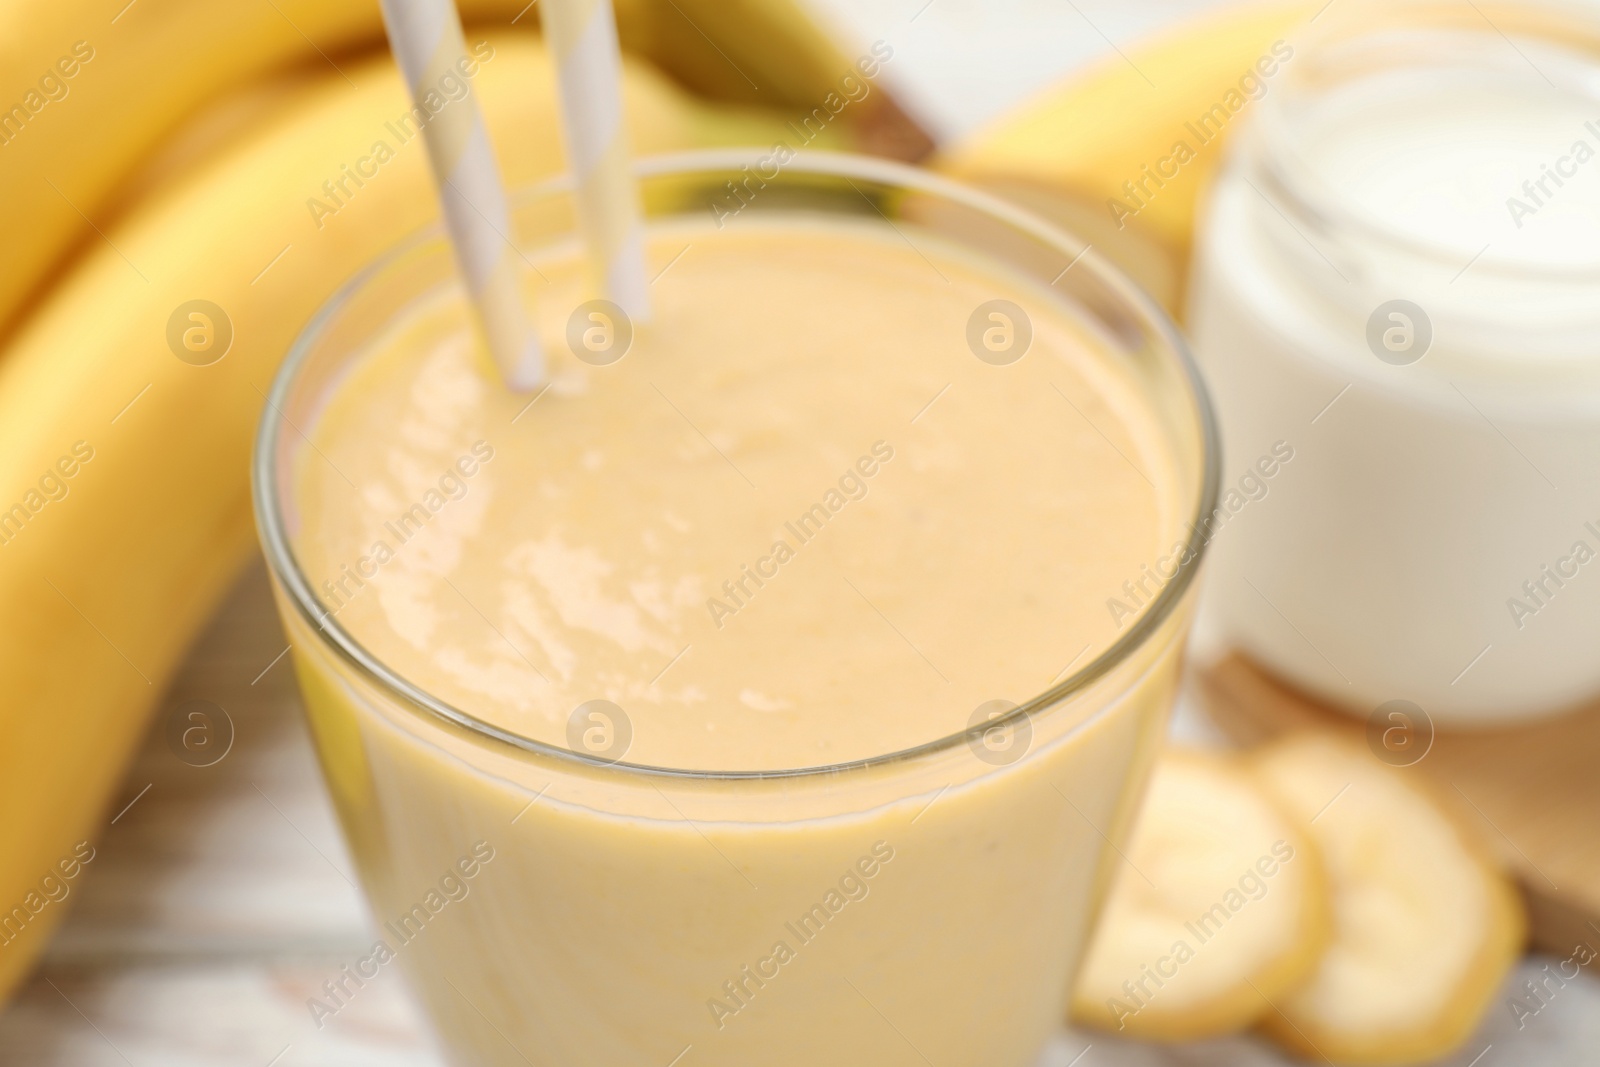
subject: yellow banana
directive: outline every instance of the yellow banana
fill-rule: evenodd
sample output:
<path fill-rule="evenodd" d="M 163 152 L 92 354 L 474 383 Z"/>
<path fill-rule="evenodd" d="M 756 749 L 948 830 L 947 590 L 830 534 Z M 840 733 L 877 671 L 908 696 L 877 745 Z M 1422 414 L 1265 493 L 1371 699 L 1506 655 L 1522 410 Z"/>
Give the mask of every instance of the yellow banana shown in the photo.
<path fill-rule="evenodd" d="M 990 187 L 1060 219 L 1122 265 L 1174 312 L 1179 308 L 1198 199 L 1239 113 L 1248 110 L 1253 96 L 1271 91 L 1272 80 L 1292 58 L 1291 31 L 1308 20 L 1316 8 L 1282 3 L 1213 13 L 1071 76 L 937 157 L 936 166 L 950 174 Z"/>
<path fill-rule="evenodd" d="M 388 125 L 409 108 L 400 79 L 384 57 L 283 89 L 276 111 L 269 103 L 254 112 L 255 133 L 222 140 L 214 156 L 175 147 L 181 181 L 167 181 L 92 247 L 11 342 L 0 361 L 0 604 L 11 624 L 0 650 L 0 739 L 0 994 L 16 984 L 63 908 L 28 909 L 28 895 L 78 841 L 91 837 L 173 667 L 252 547 L 247 461 L 264 391 L 296 332 L 342 280 L 436 212 L 426 153 L 415 137 L 402 144 Z M 475 81 L 508 180 L 524 182 L 561 167 L 553 73 L 537 37 L 501 33 Z M 768 142 L 783 135 L 782 117 L 698 101 L 638 62 L 626 64 L 624 99 L 633 144 L 645 152 L 714 144 Z M 176 308 L 199 298 L 223 308 L 233 341 L 221 360 L 201 367 L 178 358 L 169 336 Z M 307 205 L 382 140 L 392 155 L 326 214 Z"/>
<path fill-rule="evenodd" d="M 1071 1015 L 1079 1025 L 1159 1041 L 1188 1041 L 1238 1032 L 1271 1011 L 1270 1004 L 1302 984 L 1317 966 L 1332 930 L 1329 895 L 1321 859 L 1303 821 L 1282 809 L 1242 759 L 1200 750 L 1167 749 L 1157 763 L 1126 853 L 1128 864 L 1118 875 L 1072 991 Z"/>
<path fill-rule="evenodd" d="M 1274 1000 L 1275 1010 L 1261 1016 L 1261 1029 L 1289 1051 L 1310 1061 L 1397 1066 L 1438 1062 L 1463 1045 L 1500 993 L 1526 942 L 1527 920 L 1517 889 L 1470 829 L 1457 824 L 1417 780 L 1374 761 L 1366 750 L 1331 736 L 1303 734 L 1279 740 L 1252 754 L 1261 779 L 1285 810 L 1302 819 L 1324 860 L 1332 906 L 1332 936 L 1321 960 L 1303 983 Z"/>
<path fill-rule="evenodd" d="M 849 67 L 831 38 L 807 12 L 807 6 L 783 0 L 614 0 L 623 44 L 654 61 L 684 85 L 712 99 L 797 109 L 802 116 L 822 104 L 829 93 L 839 91 L 839 80 Z M 912 161 L 923 159 L 933 149 L 933 141 L 902 110 L 889 92 L 874 92 L 851 107 L 850 125 L 855 149 Z M 714 47 L 705 31 L 716 26 Z"/>
<path fill-rule="evenodd" d="M 367 0 L 0 0 L 0 197 L 9 219 L 0 265 L 0 338 L 41 299 L 73 243 L 95 239 L 88 219 L 104 225 L 102 206 L 126 173 L 186 116 L 221 94 L 270 72 L 298 65 L 328 71 L 350 62 L 350 50 L 377 47 L 383 40 L 378 4 Z M 644 55 L 687 87 L 726 100 L 808 110 L 823 99 L 855 57 L 842 54 L 790 0 L 619 0 L 617 11 L 623 46 Z M 534 25 L 538 8 L 526 0 L 460 0 L 468 23 Z M 883 131 L 914 129 L 881 92 L 841 117 L 847 129 L 869 121 L 879 142 Z"/>

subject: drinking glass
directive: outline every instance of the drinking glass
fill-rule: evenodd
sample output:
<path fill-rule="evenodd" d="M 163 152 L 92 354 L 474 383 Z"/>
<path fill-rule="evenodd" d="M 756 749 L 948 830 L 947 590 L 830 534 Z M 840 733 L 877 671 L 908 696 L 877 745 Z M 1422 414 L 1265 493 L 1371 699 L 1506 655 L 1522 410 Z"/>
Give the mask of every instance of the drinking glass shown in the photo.
<path fill-rule="evenodd" d="M 649 766 L 518 736 L 408 682 L 404 664 L 380 661 L 345 629 L 298 562 L 294 472 L 322 406 L 357 356 L 411 304 L 458 282 L 443 237 L 429 232 L 370 267 L 338 294 L 305 330 L 276 379 L 261 426 L 253 473 L 258 523 L 325 777 L 380 930 L 372 951 L 339 971 L 327 1012 L 393 968 L 405 972 L 450 1052 L 463 1064 L 1026 1064 L 1063 1019 L 1070 981 L 1111 877 L 1172 702 L 1203 543 L 1194 521 L 1215 507 L 1216 437 L 1206 397 L 1178 333 L 1149 300 L 1076 239 L 1007 204 L 916 169 L 860 157 L 799 154 L 742 209 L 775 224 L 844 217 L 912 242 L 936 236 L 1040 281 L 1154 412 L 1183 497 L 1163 533 L 1174 548 L 1160 590 L 1114 642 L 1020 705 L 938 740 L 843 763 L 754 771 Z M 749 174 L 750 154 L 724 151 L 645 159 L 637 167 L 648 224 L 701 219 Z M 558 179 L 524 193 L 514 207 L 518 243 L 527 254 L 574 244 L 571 184 Z M 1104 611 L 1100 602 L 1062 610 Z"/>

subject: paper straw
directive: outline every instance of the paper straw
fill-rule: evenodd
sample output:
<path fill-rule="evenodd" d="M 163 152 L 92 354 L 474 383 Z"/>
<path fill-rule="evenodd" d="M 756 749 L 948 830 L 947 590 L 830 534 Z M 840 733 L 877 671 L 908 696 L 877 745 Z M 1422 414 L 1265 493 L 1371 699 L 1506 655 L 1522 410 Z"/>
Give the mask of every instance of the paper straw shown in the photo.
<path fill-rule="evenodd" d="M 620 54 L 611 0 L 542 0 L 540 13 L 558 73 L 565 145 L 575 181 L 578 221 L 600 291 L 638 321 L 649 315 L 648 284 L 637 192 L 632 178 L 623 122 Z"/>
<path fill-rule="evenodd" d="M 380 0 L 390 44 L 409 89 L 436 180 L 446 226 L 494 362 L 505 384 L 514 391 L 530 391 L 544 383 L 544 359 L 538 337 L 531 325 L 517 278 L 506 195 L 476 95 L 459 66 L 467 55 L 460 19 L 452 0 Z M 442 78 L 468 86 L 465 96 L 452 100 L 445 95 Z M 431 96 L 433 105 L 443 108 L 431 114 L 425 101 Z"/>

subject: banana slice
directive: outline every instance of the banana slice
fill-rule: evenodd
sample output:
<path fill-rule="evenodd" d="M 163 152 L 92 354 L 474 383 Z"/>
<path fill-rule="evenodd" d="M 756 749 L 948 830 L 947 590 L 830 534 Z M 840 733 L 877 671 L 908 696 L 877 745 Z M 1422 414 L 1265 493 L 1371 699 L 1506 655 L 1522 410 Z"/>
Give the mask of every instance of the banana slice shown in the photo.
<path fill-rule="evenodd" d="M 1330 932 L 1329 908 L 1320 860 L 1305 834 L 1275 803 L 1243 762 L 1221 755 L 1168 751 L 1160 758 L 1117 879 L 1079 975 L 1071 1003 L 1072 1019 L 1086 1026 L 1159 1040 L 1178 1041 L 1237 1031 L 1250 1025 L 1312 972 Z"/>
<path fill-rule="evenodd" d="M 1263 779 L 1290 811 L 1307 821 L 1324 862 L 1332 891 L 1334 937 L 1314 974 L 1263 1018 L 1263 1029 L 1283 1046 L 1308 1058 L 1350 1064 L 1411 1064 L 1440 1058 L 1467 1038 L 1522 947 L 1526 926 L 1519 897 L 1499 870 L 1426 793 L 1358 748 L 1320 735 L 1304 735 L 1265 747 L 1255 759 Z"/>

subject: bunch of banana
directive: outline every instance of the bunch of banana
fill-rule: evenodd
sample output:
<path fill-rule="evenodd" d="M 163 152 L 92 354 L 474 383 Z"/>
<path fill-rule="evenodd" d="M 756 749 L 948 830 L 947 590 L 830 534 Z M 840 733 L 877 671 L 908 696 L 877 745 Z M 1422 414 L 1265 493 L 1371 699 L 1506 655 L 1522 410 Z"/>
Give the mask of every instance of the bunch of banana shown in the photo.
<path fill-rule="evenodd" d="M 355 52 L 382 46 L 383 31 L 377 3 L 360 0 L 0 0 L 0 200 L 9 210 L 5 242 L 0 251 L 0 339 L 56 284 L 65 256 L 75 245 L 96 240 L 88 219 L 101 220 L 123 177 L 202 104 L 274 72 L 297 68 L 331 72 Z M 833 89 L 849 61 L 792 0 L 617 0 L 615 5 L 623 48 L 652 61 L 682 86 L 711 99 L 807 113 Z M 930 146 L 885 93 L 873 93 L 846 122 L 873 146 L 918 156 Z M 538 6 L 528 0 L 459 0 L 467 26 L 515 23 L 524 30 L 537 27 Z"/>
<path fill-rule="evenodd" d="M 1405 776 L 1340 740 L 1302 734 L 1241 757 L 1169 751 L 1159 762 L 1119 877 L 1073 993 L 1071 1016 L 1085 1026 L 1164 1041 L 1212 1037 L 1253 1027 L 1307 1060 L 1355 1064 L 1418 1064 L 1446 1055 L 1468 1038 L 1522 948 L 1525 922 L 1516 889 L 1473 837 Z"/>
<path fill-rule="evenodd" d="M 0 610 L 9 621 L 0 661 L 0 996 L 26 972 L 64 908 L 34 908 L 39 882 L 80 840 L 92 839 L 154 705 L 185 648 L 253 549 L 247 463 L 266 388 L 297 332 L 340 283 L 437 212 L 425 148 L 401 121 L 411 104 L 381 44 L 364 58 L 345 47 L 380 33 L 375 3 L 141 0 L 125 9 L 60 0 L 53 4 L 9 3 L 6 71 L 50 67 L 73 88 L 34 114 L 0 153 L 8 222 L 0 298 L 12 301 L 85 222 L 76 212 L 119 194 L 120 217 L 94 230 L 70 267 L 27 300 L 26 314 L 0 353 Z M 479 62 L 474 81 L 508 182 L 524 183 L 562 169 L 554 73 L 538 37 L 518 29 L 468 32 Z M 632 145 L 640 154 L 713 145 L 768 144 L 783 136 L 789 112 L 703 100 L 636 57 L 625 62 L 624 100 Z M 850 65 L 810 29 L 781 31 L 786 4 L 764 4 L 718 26 L 768 27 L 767 40 L 725 38 L 714 61 L 760 78 L 773 93 L 802 94 L 835 57 L 831 80 Z M 151 156 L 148 146 L 194 98 L 304 52 L 315 60 L 225 95 Z M 669 19 L 641 0 L 618 5 L 650 47 L 678 47 Z M 92 37 L 71 76 L 53 58 Z M 184 313 L 197 300 L 221 310 L 199 320 Z M 718 69 L 697 79 L 706 90 L 731 80 Z M 694 15 L 702 5 L 680 0 L 664 7 Z M 66 17 L 86 7 L 97 9 L 90 25 Z M 115 81 L 126 98 L 115 107 L 106 95 Z M 495 6 L 478 0 L 463 5 L 478 14 Z M 45 207 L 66 201 L 71 218 Z M 849 145 L 842 122 L 834 147 Z"/>

